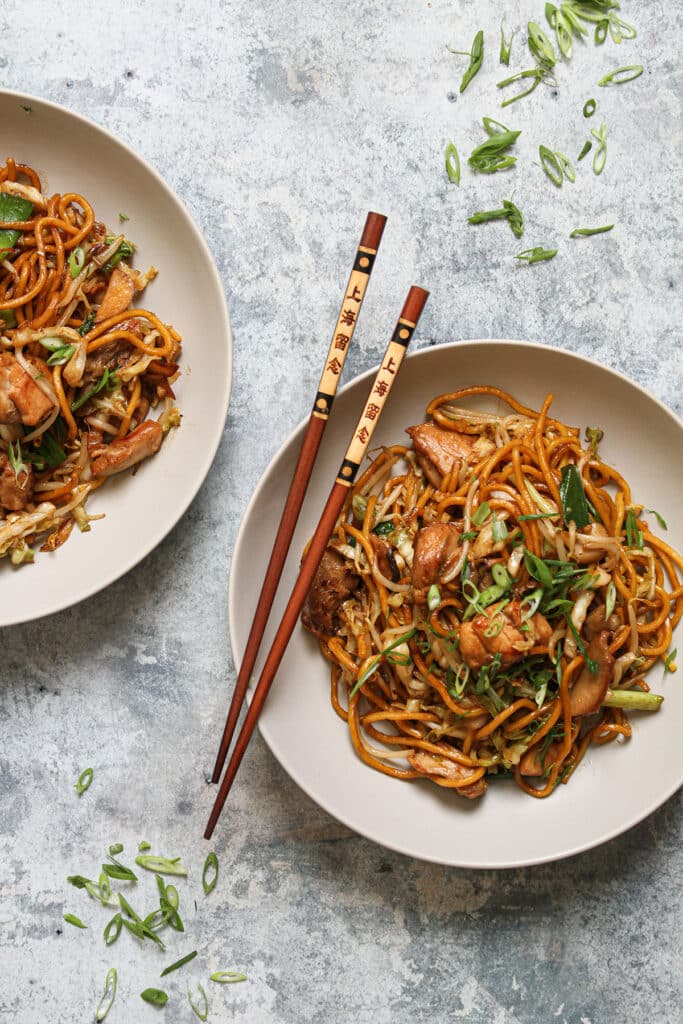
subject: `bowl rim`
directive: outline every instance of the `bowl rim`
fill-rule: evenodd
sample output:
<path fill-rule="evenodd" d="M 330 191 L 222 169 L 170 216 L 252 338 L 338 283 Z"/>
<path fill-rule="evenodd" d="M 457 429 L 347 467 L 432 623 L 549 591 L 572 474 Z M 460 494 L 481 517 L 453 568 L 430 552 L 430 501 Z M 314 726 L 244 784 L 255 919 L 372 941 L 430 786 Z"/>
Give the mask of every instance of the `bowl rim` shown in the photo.
<path fill-rule="evenodd" d="M 188 489 L 168 520 L 158 529 L 150 532 L 150 538 L 134 555 L 124 559 L 114 568 L 90 586 L 86 585 L 74 596 L 68 596 L 56 602 L 54 607 L 38 614 L 19 614 L 2 624 L 2 628 L 10 627 L 58 613 L 87 599 L 107 588 L 143 561 L 177 525 L 196 497 L 210 470 L 224 433 L 232 390 L 233 374 L 233 333 L 224 286 L 212 253 L 203 235 L 183 202 L 152 165 L 128 144 L 92 119 L 51 100 L 20 91 L 0 88 L 0 102 L 8 99 L 22 105 L 47 108 L 52 114 L 75 119 L 90 131 L 104 137 L 108 144 L 121 149 L 130 159 L 139 164 L 154 181 L 157 187 L 179 211 L 189 231 L 202 252 L 210 271 L 211 284 L 217 295 L 226 355 L 226 385 L 213 436 L 203 451 L 203 457 L 197 460 L 200 471 L 193 486 Z"/>
<path fill-rule="evenodd" d="M 259 731 L 271 753 L 292 781 L 315 803 L 332 817 L 356 833 L 394 852 L 423 861 L 453 868 L 476 870 L 508 870 L 557 862 L 598 847 L 633 828 L 664 804 L 683 784 L 683 762 L 675 780 L 644 809 L 639 809 L 632 817 L 596 838 L 580 842 L 558 854 L 498 862 L 485 862 L 455 861 L 451 858 L 424 855 L 407 849 L 380 837 L 369 828 L 360 828 L 330 806 L 330 802 L 312 791 L 312 787 L 288 764 L 286 756 L 261 719 L 258 724 Z M 481 339 L 471 338 L 445 342 L 415 350 L 407 354 L 406 364 L 432 353 L 455 349 L 465 345 L 476 345 L 484 348 L 505 345 L 513 345 L 530 352 L 553 352 L 581 363 L 587 369 L 598 367 L 627 385 L 638 390 L 645 399 L 655 403 L 679 431 L 683 432 L 683 421 L 669 408 L 635 381 L 619 371 L 596 360 L 573 352 L 565 347 L 514 339 Z M 233 610 L 236 606 L 238 585 L 234 568 L 245 544 L 249 522 L 274 465 L 281 461 L 287 449 L 307 425 L 309 416 L 305 416 L 292 430 L 269 460 L 244 511 L 232 553 L 228 589 L 228 620 L 231 648 L 236 672 L 241 660 L 236 649 L 235 636 L 237 631 Z M 374 366 L 351 379 L 340 388 L 337 397 L 372 377 L 378 368 Z M 247 692 L 247 702 L 252 702 L 252 686 Z"/>

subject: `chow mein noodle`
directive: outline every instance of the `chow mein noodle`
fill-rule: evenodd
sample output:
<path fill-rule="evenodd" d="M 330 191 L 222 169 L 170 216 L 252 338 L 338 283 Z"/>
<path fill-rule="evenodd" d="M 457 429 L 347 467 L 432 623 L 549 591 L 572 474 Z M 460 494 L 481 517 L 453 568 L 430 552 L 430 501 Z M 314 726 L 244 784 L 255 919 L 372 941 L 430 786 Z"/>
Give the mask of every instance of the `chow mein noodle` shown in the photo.
<path fill-rule="evenodd" d="M 114 234 L 98 221 L 88 200 L 76 193 L 47 195 L 35 170 L 10 158 L 0 168 L 0 557 L 7 555 L 15 566 L 33 561 L 35 543 L 42 543 L 41 550 L 54 550 L 67 540 L 75 523 L 84 532 L 93 518 L 85 509 L 87 497 L 109 478 L 157 452 L 168 429 L 179 424 L 172 386 L 179 372 L 180 335 L 151 312 L 136 305 L 135 298 L 157 274 L 155 267 L 142 274 L 130 266 L 135 247 L 122 233 Z"/>
<path fill-rule="evenodd" d="M 346 723 L 357 754 L 372 768 L 399 779 L 425 778 L 471 799 L 483 795 L 491 778 L 512 777 L 529 796 L 546 797 L 569 779 L 589 747 L 631 737 L 628 710 L 657 710 L 663 698 L 649 692 L 644 676 L 659 659 L 674 672 L 670 640 L 683 611 L 683 558 L 651 530 L 651 513 L 633 501 L 627 481 L 598 455 L 601 431 L 588 429 L 584 444 L 578 430 L 550 417 L 551 394 L 535 412 L 496 387 L 474 386 L 435 398 L 427 408 L 427 422 L 407 429 L 413 445 L 384 447 L 354 486 L 325 553 L 302 616 L 303 625 L 318 637 L 322 653 L 331 664 L 331 704 Z M 467 409 L 472 396 L 489 396 L 510 409 L 499 416 Z"/>

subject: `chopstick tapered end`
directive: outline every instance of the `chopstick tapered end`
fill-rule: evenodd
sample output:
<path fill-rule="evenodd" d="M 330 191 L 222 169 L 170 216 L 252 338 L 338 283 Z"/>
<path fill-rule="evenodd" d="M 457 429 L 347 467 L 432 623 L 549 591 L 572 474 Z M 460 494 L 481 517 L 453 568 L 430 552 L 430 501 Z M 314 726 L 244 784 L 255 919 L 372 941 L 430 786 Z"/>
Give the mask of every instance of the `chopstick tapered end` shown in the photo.
<path fill-rule="evenodd" d="M 361 247 L 373 250 L 377 250 L 379 246 L 388 217 L 372 211 L 368 213 L 360 243 Z"/>
<path fill-rule="evenodd" d="M 418 322 L 430 293 L 419 286 L 411 286 L 401 314 L 401 319 L 404 319 L 414 324 Z"/>

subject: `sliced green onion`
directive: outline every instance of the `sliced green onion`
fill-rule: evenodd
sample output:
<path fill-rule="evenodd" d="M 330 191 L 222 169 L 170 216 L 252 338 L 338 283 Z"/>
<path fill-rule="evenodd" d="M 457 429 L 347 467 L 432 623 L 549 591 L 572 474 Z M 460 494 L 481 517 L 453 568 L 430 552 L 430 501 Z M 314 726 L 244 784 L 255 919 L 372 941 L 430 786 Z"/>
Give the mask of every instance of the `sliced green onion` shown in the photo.
<path fill-rule="evenodd" d="M 99 897 L 103 904 L 106 904 L 109 900 L 111 896 L 111 885 L 108 876 L 103 870 L 99 877 L 98 883 Z"/>
<path fill-rule="evenodd" d="M 609 620 L 611 615 L 614 610 L 616 603 L 616 588 L 614 582 L 611 580 L 606 589 L 605 610 L 605 621 Z"/>
<path fill-rule="evenodd" d="M 63 915 L 64 921 L 72 925 L 81 929 L 87 929 L 88 926 L 82 922 L 82 920 L 75 915 L 67 913 Z"/>
<path fill-rule="evenodd" d="M 178 969 L 194 959 L 198 955 L 196 950 L 195 950 L 168 966 L 161 972 L 160 977 L 163 977 Z"/>
<path fill-rule="evenodd" d="M 484 631 L 484 637 L 491 638 L 498 636 L 500 634 L 506 623 L 506 619 L 504 615 L 499 612 L 497 612 L 490 620 L 489 624 Z"/>
<path fill-rule="evenodd" d="M 83 322 L 77 330 L 81 336 L 86 336 L 93 327 L 95 322 L 96 316 L 95 312 L 91 312 L 84 320 Z"/>
<path fill-rule="evenodd" d="M 506 130 L 489 134 L 488 139 L 473 150 L 467 162 L 476 170 L 486 173 L 493 173 L 512 166 L 516 163 L 516 157 L 511 155 L 506 152 L 515 142 L 521 133 L 521 131 Z"/>
<path fill-rule="evenodd" d="M 110 857 L 115 857 L 124 851 L 124 847 L 122 843 L 117 843 L 109 846 L 108 851 Z"/>
<path fill-rule="evenodd" d="M 627 512 L 625 517 L 624 524 L 628 547 L 643 550 L 643 535 L 638 523 L 634 510 L 631 507 Z"/>
<path fill-rule="evenodd" d="M 202 1021 L 206 1021 L 208 1017 L 208 1013 L 209 1007 L 207 994 L 201 983 L 197 983 L 197 990 L 201 997 L 201 1002 L 195 1001 L 189 989 L 187 991 L 187 996 L 190 1006 L 198 1018 Z"/>
<path fill-rule="evenodd" d="M 533 56 L 544 68 L 551 69 L 556 65 L 556 57 L 553 46 L 548 38 L 537 23 L 533 22 L 528 22 L 528 44 Z"/>
<path fill-rule="evenodd" d="M 668 527 L 666 522 L 660 513 L 653 509 L 645 509 L 644 507 L 643 512 L 647 512 L 655 516 L 661 528 L 668 532 Z"/>
<path fill-rule="evenodd" d="M 589 237 L 594 235 L 608 232 L 613 229 L 614 224 L 593 228 L 578 228 L 573 230 L 569 236 L 570 238 L 585 237 Z"/>
<path fill-rule="evenodd" d="M 491 570 L 494 581 L 497 585 L 507 589 L 511 588 L 512 580 L 506 568 L 500 563 L 495 563 Z"/>
<path fill-rule="evenodd" d="M 108 945 L 113 944 L 118 938 L 121 932 L 123 925 L 123 921 L 121 913 L 116 913 L 110 920 L 105 927 L 103 934 L 104 941 Z"/>
<path fill-rule="evenodd" d="M 484 501 L 477 509 L 475 513 L 471 517 L 471 522 L 477 526 L 481 526 L 492 512 L 488 501 Z"/>
<path fill-rule="evenodd" d="M 557 150 L 555 154 L 560 165 L 565 178 L 572 183 L 576 181 L 576 173 L 572 163 L 568 157 Z"/>
<path fill-rule="evenodd" d="M 20 440 L 16 440 L 16 451 L 11 440 L 8 444 L 7 455 L 17 483 L 21 487 L 25 486 L 29 476 L 29 471 L 24 461 Z M 25 478 L 22 484 L 19 479 L 23 474 Z"/>
<path fill-rule="evenodd" d="M 525 622 L 530 619 L 537 611 L 543 596 L 543 588 L 537 588 L 529 594 L 525 596 L 520 605 L 521 621 Z"/>
<path fill-rule="evenodd" d="M 92 782 L 94 774 L 93 768 L 86 768 L 80 775 L 74 787 L 79 796 L 83 794 L 88 789 Z"/>
<path fill-rule="evenodd" d="M 115 968 L 110 968 L 106 975 L 104 992 L 96 1010 L 96 1015 L 95 1019 L 98 1024 L 105 1019 L 114 1001 L 117 987 L 117 972 Z"/>
<path fill-rule="evenodd" d="M 497 88 L 503 88 L 517 80 L 531 78 L 533 81 L 531 86 L 527 89 L 518 94 L 503 101 L 501 105 L 504 108 L 532 93 L 538 86 L 547 73 L 547 69 L 541 67 L 525 70 L 497 83 Z"/>
<path fill-rule="evenodd" d="M 632 710 L 658 711 L 665 697 L 653 693 L 640 690 L 617 689 L 613 690 L 608 690 L 602 702 L 603 706 L 620 708 Z"/>
<path fill-rule="evenodd" d="M 504 520 L 498 518 L 494 512 L 492 522 L 492 537 L 495 543 L 504 542 L 508 536 L 508 531 Z"/>
<path fill-rule="evenodd" d="M 69 345 L 64 345 L 54 351 L 47 359 L 47 365 L 51 367 L 53 366 L 62 365 L 68 362 L 76 351 L 76 345 L 71 344 Z"/>
<path fill-rule="evenodd" d="M 479 70 L 483 61 L 484 45 L 484 32 L 481 30 L 476 33 L 473 41 L 470 53 L 470 63 L 464 74 L 458 91 L 462 94 Z"/>
<path fill-rule="evenodd" d="M 68 263 L 72 278 L 77 278 L 83 268 L 85 261 L 85 252 L 82 247 L 78 246 L 71 253 L 68 258 Z"/>
<path fill-rule="evenodd" d="M 123 212 L 119 212 L 118 216 L 121 223 L 128 221 L 130 219 L 128 215 L 127 214 Z"/>
<path fill-rule="evenodd" d="M 147 870 L 161 874 L 180 876 L 186 877 L 188 873 L 188 869 L 180 863 L 180 858 L 178 857 L 171 859 L 159 856 L 143 854 L 135 857 L 135 863 Z"/>
<path fill-rule="evenodd" d="M 544 145 L 539 145 L 539 156 L 541 161 L 541 165 L 545 173 L 556 186 L 561 187 L 563 180 L 563 170 L 557 154 Z"/>
<path fill-rule="evenodd" d="M 596 675 L 598 671 L 598 665 L 596 661 L 590 658 L 582 639 L 571 618 L 570 614 L 567 612 L 565 616 L 567 624 L 569 627 L 577 647 L 580 653 L 584 658 L 585 664 L 591 674 Z"/>
<path fill-rule="evenodd" d="M 502 21 L 500 29 L 501 35 L 500 50 L 499 59 L 500 63 L 509 67 L 511 51 L 511 46 L 514 34 L 514 30 L 510 35 L 509 39 L 506 40 L 503 25 Z"/>
<path fill-rule="evenodd" d="M 674 661 L 677 655 L 677 650 L 676 648 L 671 651 L 663 661 L 665 673 L 672 673 L 675 669 Z"/>
<path fill-rule="evenodd" d="M 571 520 L 576 523 L 576 528 L 580 530 L 589 525 L 590 517 L 586 496 L 582 479 L 575 465 L 569 464 L 562 467 L 559 491 L 562 502 L 564 520 L 568 527 Z"/>
<path fill-rule="evenodd" d="M 244 974 L 236 971 L 224 970 L 220 970 L 210 974 L 210 980 L 216 983 L 226 984 L 242 982 L 247 980 L 247 976 Z"/>
<path fill-rule="evenodd" d="M 591 129 L 591 133 L 598 142 L 598 147 L 593 159 L 593 170 L 596 175 L 601 174 L 605 166 L 607 154 L 606 137 L 607 128 L 604 122 L 599 130 Z"/>
<path fill-rule="evenodd" d="M 594 39 L 595 45 L 601 45 L 605 42 L 609 28 L 609 22 L 607 19 L 603 19 L 596 23 L 594 34 Z"/>
<path fill-rule="evenodd" d="M 471 670 L 469 666 L 463 661 L 458 667 L 454 675 L 452 684 L 449 688 L 449 691 L 454 698 L 459 699 L 463 694 L 469 679 Z"/>
<path fill-rule="evenodd" d="M 592 116 L 595 112 L 597 105 L 595 99 L 591 98 L 584 104 L 583 110 L 583 114 L 584 118 L 588 118 Z"/>
<path fill-rule="evenodd" d="M 427 605 L 430 612 L 439 608 L 441 604 L 441 594 L 439 588 L 436 584 L 432 584 L 429 589 L 427 595 Z"/>
<path fill-rule="evenodd" d="M 538 246 L 524 251 L 516 255 L 515 259 L 526 261 L 529 265 L 537 262 L 546 261 L 554 258 L 557 253 L 558 249 L 545 249 L 542 247 Z"/>
<path fill-rule="evenodd" d="M 148 1003 L 159 1006 L 164 1006 L 168 1001 L 168 995 L 162 990 L 156 988 L 150 987 L 141 992 L 141 998 Z"/>
<path fill-rule="evenodd" d="M 205 895 L 209 895 L 213 890 L 217 883 L 219 871 L 219 863 L 216 855 L 213 851 L 208 854 L 205 862 L 202 874 L 202 883 Z"/>
<path fill-rule="evenodd" d="M 103 872 L 109 877 L 119 880 L 132 881 L 137 881 L 137 876 L 131 869 L 119 864 L 103 864 L 102 867 Z"/>
<path fill-rule="evenodd" d="M 517 517 L 519 522 L 526 521 L 532 521 L 542 519 L 550 519 L 559 517 L 559 512 L 541 512 L 543 513 L 524 514 Z"/>
<path fill-rule="evenodd" d="M 599 87 L 622 84 L 636 79 L 643 74 L 643 66 L 639 65 L 632 65 L 630 66 L 623 66 L 613 70 L 604 76 L 598 83 Z"/>
<path fill-rule="evenodd" d="M 544 589 L 550 589 L 553 584 L 553 579 L 549 569 L 545 562 L 528 549 L 524 550 L 524 562 L 528 573 L 541 584 Z"/>
<path fill-rule="evenodd" d="M 445 166 L 449 181 L 459 186 L 461 177 L 461 170 L 459 154 L 457 149 L 453 142 L 449 142 L 446 148 L 445 155 Z"/>
<path fill-rule="evenodd" d="M 139 842 L 138 847 L 138 851 L 142 852 L 151 849 L 151 845 L 149 842 L 143 840 L 143 841 Z"/>
<path fill-rule="evenodd" d="M 577 162 L 582 160 L 590 151 L 592 147 L 592 142 L 589 140 L 587 140 L 581 150 L 577 158 Z"/>
<path fill-rule="evenodd" d="M 548 685 L 547 681 L 541 685 L 537 692 L 535 696 L 535 702 L 540 709 L 542 707 L 546 697 Z"/>
<path fill-rule="evenodd" d="M 101 392 L 105 387 L 107 390 L 118 385 L 118 379 L 115 374 L 110 371 L 109 367 L 106 367 L 101 378 L 72 403 L 71 407 L 72 413 L 81 408 L 88 400 Z"/>

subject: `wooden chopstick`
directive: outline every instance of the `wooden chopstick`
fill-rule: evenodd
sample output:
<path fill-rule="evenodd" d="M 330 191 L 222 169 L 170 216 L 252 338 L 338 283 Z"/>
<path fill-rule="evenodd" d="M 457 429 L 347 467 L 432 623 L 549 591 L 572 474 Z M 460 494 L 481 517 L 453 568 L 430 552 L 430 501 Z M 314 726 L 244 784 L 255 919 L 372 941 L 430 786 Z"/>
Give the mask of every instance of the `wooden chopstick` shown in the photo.
<path fill-rule="evenodd" d="M 387 218 L 381 214 L 370 212 L 367 217 L 326 359 L 318 390 L 283 510 L 230 705 L 211 781 L 219 782 L 262 639 L 322 438 L 327 423 L 368 284 Z"/>
<path fill-rule="evenodd" d="M 267 658 L 222 781 L 205 832 L 205 839 L 211 837 L 292 634 L 343 504 L 368 448 L 374 430 L 404 357 L 406 350 L 428 297 L 428 292 L 414 285 L 410 290 L 394 332 L 371 388 L 361 416 L 353 435 L 335 483 L 300 568 L 299 574 Z"/>

